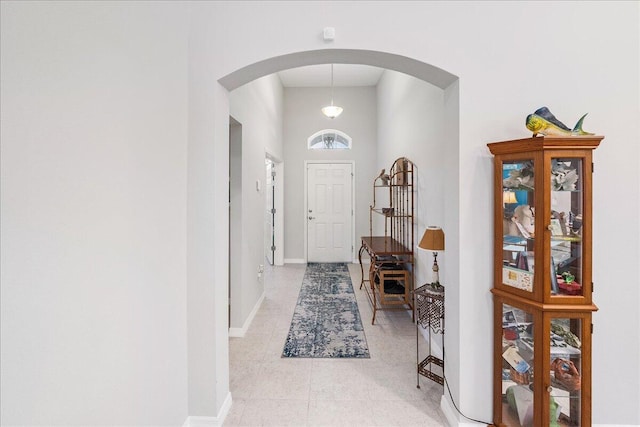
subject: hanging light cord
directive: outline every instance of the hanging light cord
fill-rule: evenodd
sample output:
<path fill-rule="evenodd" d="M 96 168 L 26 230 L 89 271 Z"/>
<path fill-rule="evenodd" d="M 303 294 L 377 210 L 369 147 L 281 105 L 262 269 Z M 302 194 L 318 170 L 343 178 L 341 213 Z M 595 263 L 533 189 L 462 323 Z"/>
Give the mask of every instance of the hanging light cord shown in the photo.
<path fill-rule="evenodd" d="M 334 64 L 331 64 L 331 106 L 334 106 L 333 96 L 334 90 L 333 88 L 334 84 Z"/>

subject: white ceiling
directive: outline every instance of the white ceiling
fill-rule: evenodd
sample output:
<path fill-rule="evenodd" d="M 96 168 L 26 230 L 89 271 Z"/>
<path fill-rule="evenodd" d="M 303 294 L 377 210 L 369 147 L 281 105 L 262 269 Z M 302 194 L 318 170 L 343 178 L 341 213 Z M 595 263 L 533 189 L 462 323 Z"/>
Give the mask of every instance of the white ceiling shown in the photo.
<path fill-rule="evenodd" d="M 322 64 L 289 69 L 277 73 L 284 87 L 331 87 L 331 64 Z M 334 64 L 334 86 L 344 86 L 348 87 L 357 86 L 377 86 L 384 69 L 365 65 L 355 64 Z"/>

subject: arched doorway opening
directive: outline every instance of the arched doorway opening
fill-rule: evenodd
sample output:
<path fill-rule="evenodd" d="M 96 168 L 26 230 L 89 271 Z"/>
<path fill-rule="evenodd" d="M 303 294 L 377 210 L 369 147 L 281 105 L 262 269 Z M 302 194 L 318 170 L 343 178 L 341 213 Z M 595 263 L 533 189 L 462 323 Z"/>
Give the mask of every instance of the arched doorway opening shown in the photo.
<path fill-rule="evenodd" d="M 292 53 L 267 59 L 248 65 L 229 74 L 219 79 L 218 82 L 229 91 L 263 76 L 287 69 L 304 66 L 330 63 L 341 64 L 363 64 L 398 71 L 428 82 L 444 90 L 448 88 L 457 81 L 458 77 L 438 67 L 405 56 L 379 51 L 352 49 L 323 49 Z"/>
<path fill-rule="evenodd" d="M 441 179 L 447 183 L 444 192 L 448 196 L 442 201 L 446 213 L 442 226 L 448 230 L 447 262 L 450 281 L 455 282 L 458 277 L 458 203 L 459 189 L 458 185 L 459 135 L 459 90 L 458 79 L 455 75 L 432 65 L 410 58 L 385 52 L 351 49 L 324 49 L 299 52 L 274 57 L 248 65 L 218 79 L 219 85 L 214 94 L 214 114 L 213 127 L 208 133 L 214 137 L 213 142 L 197 141 L 193 151 L 195 156 L 200 151 L 212 154 L 213 159 L 210 163 L 222 177 L 228 177 L 228 165 L 223 164 L 229 153 L 228 138 L 229 92 L 256 79 L 279 71 L 302 66 L 327 63 L 362 64 L 397 71 L 425 81 L 443 90 L 442 115 L 446 131 L 441 142 L 444 148 L 442 160 L 445 172 Z M 203 365 L 201 359 L 189 364 L 189 379 L 204 387 L 216 387 L 215 405 L 217 414 L 223 414 L 230 404 L 227 315 L 228 301 L 226 282 L 228 275 L 228 213 L 226 207 L 215 207 L 215 200 L 225 200 L 228 191 L 227 182 L 220 180 L 215 181 L 209 213 L 217 219 L 210 241 L 201 243 L 210 247 L 206 251 L 215 254 L 213 262 L 209 266 L 224 285 L 218 286 L 207 292 L 214 303 L 215 319 L 212 323 L 215 330 L 213 337 L 204 347 L 209 347 L 209 352 L 215 354 L 216 362 L 212 369 Z M 455 341 L 458 333 L 451 329 L 447 339 L 447 350 L 456 353 L 459 346 Z M 209 173 L 200 176 L 193 171 L 194 180 L 189 187 L 197 187 L 197 181 L 205 179 Z M 456 306 L 457 296 L 453 291 L 448 300 L 448 305 Z M 202 346 L 202 342 L 196 343 L 189 342 L 189 349 Z M 203 384 L 203 378 L 216 379 L 212 384 Z M 195 337 L 208 331 L 190 331 Z M 453 317 L 458 316 L 455 309 L 448 312 Z M 206 236 L 198 236 L 196 240 L 202 239 Z M 198 227 L 192 227 L 194 233 Z M 198 315 L 190 312 L 190 316 Z M 190 148 L 193 143 L 190 138 Z M 196 255 L 193 259 L 201 258 Z M 207 327 L 203 325 L 195 328 Z"/>

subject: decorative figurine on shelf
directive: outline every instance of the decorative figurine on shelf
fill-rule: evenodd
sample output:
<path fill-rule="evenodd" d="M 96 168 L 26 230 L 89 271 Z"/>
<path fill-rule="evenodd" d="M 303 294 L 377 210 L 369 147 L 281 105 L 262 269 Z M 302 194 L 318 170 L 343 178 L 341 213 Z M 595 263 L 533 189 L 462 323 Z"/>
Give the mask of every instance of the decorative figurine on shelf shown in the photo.
<path fill-rule="evenodd" d="M 559 324 L 552 322 L 551 325 L 551 331 L 563 339 L 569 345 L 576 348 L 581 348 L 581 342 L 579 338 L 572 332 L 567 328 Z"/>
<path fill-rule="evenodd" d="M 511 219 L 512 223 L 515 227 L 509 227 L 509 235 L 521 235 L 526 238 L 534 237 L 535 225 L 535 216 L 533 208 L 529 205 L 525 204 L 523 205 L 519 205 L 515 208 L 513 216 Z"/>
<path fill-rule="evenodd" d="M 560 224 L 560 226 L 561 234 L 565 236 L 569 235 L 569 230 L 567 224 L 567 214 L 564 212 L 558 212 L 552 209 L 551 214 L 551 219 L 557 219 Z"/>
<path fill-rule="evenodd" d="M 570 271 L 566 271 L 561 274 L 561 275 L 565 283 L 570 284 L 574 282 L 575 278 L 575 277 Z"/>
<path fill-rule="evenodd" d="M 566 166 L 561 162 L 557 161 L 556 159 L 552 159 L 551 184 L 552 182 L 553 191 L 575 191 L 578 179 L 578 175 L 576 169 L 573 169 Z"/>
<path fill-rule="evenodd" d="M 569 221 L 572 232 L 576 235 L 580 235 L 581 234 L 582 224 L 582 214 L 575 214 L 572 212 L 570 212 L 569 217 Z"/>
<path fill-rule="evenodd" d="M 547 107 L 541 107 L 532 114 L 529 114 L 526 119 L 526 128 L 533 132 L 534 137 L 539 134 L 546 135 L 564 136 L 587 135 L 594 135 L 591 133 L 587 132 L 582 129 L 583 120 L 587 114 L 584 114 L 577 122 L 573 129 L 570 129 L 556 118 L 549 110 Z"/>
<path fill-rule="evenodd" d="M 580 374 L 572 361 L 567 359 L 557 358 L 551 362 L 551 368 L 554 373 L 554 379 L 564 388 L 569 391 L 578 391 L 581 387 L 581 379 Z"/>
<path fill-rule="evenodd" d="M 389 175 L 384 172 L 387 172 L 383 168 L 379 176 L 378 177 L 381 181 L 383 186 L 388 186 L 389 184 L 390 177 Z"/>

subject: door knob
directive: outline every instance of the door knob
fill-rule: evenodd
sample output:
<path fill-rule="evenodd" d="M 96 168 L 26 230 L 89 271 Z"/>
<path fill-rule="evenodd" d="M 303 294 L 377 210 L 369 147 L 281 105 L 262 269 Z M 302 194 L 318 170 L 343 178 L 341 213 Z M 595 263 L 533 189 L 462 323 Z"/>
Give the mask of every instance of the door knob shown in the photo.
<path fill-rule="evenodd" d="M 310 220 L 315 219 L 315 217 L 309 216 L 308 219 Z"/>

